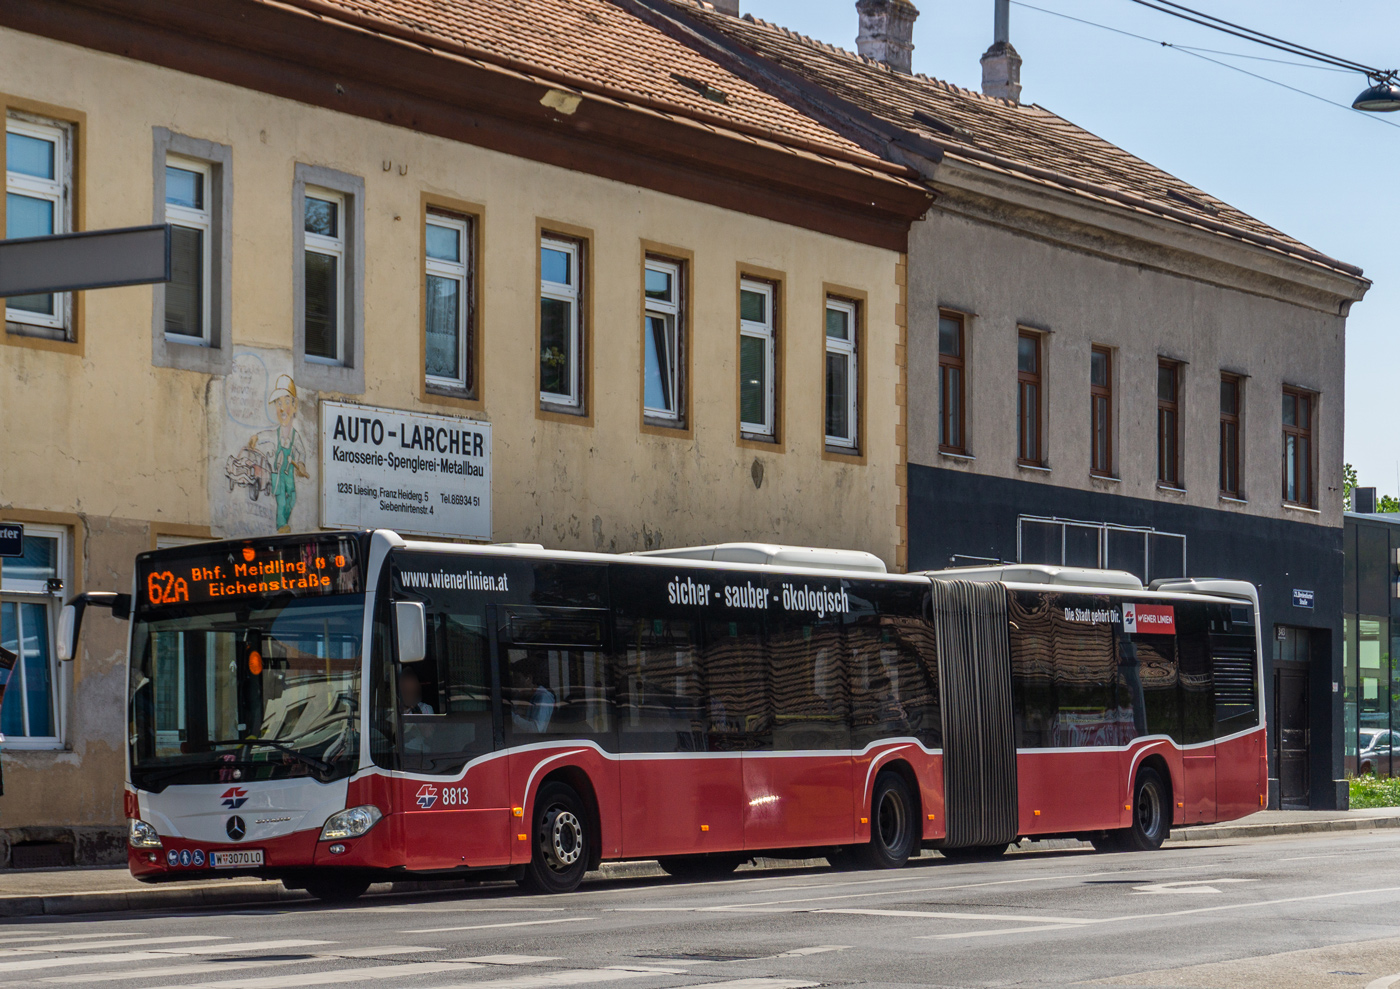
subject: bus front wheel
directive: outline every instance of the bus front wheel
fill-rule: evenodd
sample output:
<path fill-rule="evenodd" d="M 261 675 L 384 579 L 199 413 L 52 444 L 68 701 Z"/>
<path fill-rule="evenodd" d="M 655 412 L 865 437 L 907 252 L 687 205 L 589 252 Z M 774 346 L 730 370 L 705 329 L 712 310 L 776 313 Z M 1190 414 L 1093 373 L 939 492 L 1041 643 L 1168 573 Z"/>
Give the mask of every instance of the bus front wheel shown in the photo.
<path fill-rule="evenodd" d="M 589 854 L 588 818 L 582 801 L 573 788 L 556 780 L 541 786 L 534 801 L 533 822 L 533 848 L 531 860 L 518 882 L 521 887 L 534 893 L 557 894 L 570 892 L 578 887 L 587 869 Z"/>
<path fill-rule="evenodd" d="M 1135 778 L 1131 806 L 1132 822 L 1131 827 L 1105 832 L 1091 840 L 1098 851 L 1137 851 L 1154 850 L 1160 847 L 1169 833 L 1171 820 L 1171 804 L 1168 789 L 1161 775 L 1155 768 L 1143 767 Z"/>
<path fill-rule="evenodd" d="M 871 804 L 871 837 L 869 843 L 856 850 L 856 858 L 864 867 L 890 869 L 904 867 L 921 838 L 916 828 L 916 815 L 913 797 L 904 779 L 895 772 L 883 772 L 877 777 Z"/>

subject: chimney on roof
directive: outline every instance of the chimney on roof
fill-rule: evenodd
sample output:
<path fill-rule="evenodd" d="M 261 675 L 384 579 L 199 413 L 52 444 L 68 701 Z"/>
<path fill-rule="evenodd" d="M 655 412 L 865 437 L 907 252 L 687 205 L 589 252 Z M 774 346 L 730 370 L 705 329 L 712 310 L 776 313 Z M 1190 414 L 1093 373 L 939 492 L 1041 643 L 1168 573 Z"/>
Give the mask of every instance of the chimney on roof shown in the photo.
<path fill-rule="evenodd" d="M 897 72 L 908 73 L 912 72 L 913 25 L 920 13 L 909 0 L 856 0 L 860 28 L 857 43 L 858 54 L 880 61 Z"/>
<path fill-rule="evenodd" d="M 713 6 L 716 11 L 722 13 L 737 17 L 740 16 L 740 0 L 711 0 Z"/>
<path fill-rule="evenodd" d="M 980 59 L 983 72 L 982 91 L 984 95 L 1001 98 L 1019 103 L 1022 89 L 1020 78 L 1022 59 L 1009 41 L 1009 0 L 995 0 L 994 42 Z"/>

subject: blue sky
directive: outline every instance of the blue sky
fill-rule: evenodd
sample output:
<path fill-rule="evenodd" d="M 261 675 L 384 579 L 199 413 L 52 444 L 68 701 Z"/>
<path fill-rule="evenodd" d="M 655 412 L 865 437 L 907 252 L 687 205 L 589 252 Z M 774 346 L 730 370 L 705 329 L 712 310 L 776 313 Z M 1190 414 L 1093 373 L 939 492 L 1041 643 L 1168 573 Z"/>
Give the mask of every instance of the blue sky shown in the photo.
<path fill-rule="evenodd" d="M 1178 51 L 1079 24 L 1013 3 L 1010 39 L 1023 57 L 1023 101 L 1038 103 L 1327 254 L 1361 266 L 1375 284 L 1347 321 L 1346 459 L 1358 467 L 1360 482 L 1394 494 L 1400 486 L 1400 431 L 1393 405 L 1400 375 L 1400 247 L 1392 239 L 1400 184 L 1393 178 L 1400 144 L 1400 114 L 1372 115 L 1337 108 Z M 1270 0 L 1184 0 L 1188 6 L 1300 44 L 1380 67 L 1400 67 L 1400 5 L 1391 0 Z M 914 0 L 922 13 L 915 27 L 914 70 L 974 89 L 980 88 L 980 56 L 992 39 L 993 0 Z M 1291 61 L 1290 56 L 1148 10 L 1128 0 L 1027 0 L 1035 6 L 1167 42 Z M 742 11 L 852 50 L 858 23 L 853 0 L 741 0 Z M 1347 105 L 1367 85 L 1363 76 L 1210 54 L 1215 58 Z"/>

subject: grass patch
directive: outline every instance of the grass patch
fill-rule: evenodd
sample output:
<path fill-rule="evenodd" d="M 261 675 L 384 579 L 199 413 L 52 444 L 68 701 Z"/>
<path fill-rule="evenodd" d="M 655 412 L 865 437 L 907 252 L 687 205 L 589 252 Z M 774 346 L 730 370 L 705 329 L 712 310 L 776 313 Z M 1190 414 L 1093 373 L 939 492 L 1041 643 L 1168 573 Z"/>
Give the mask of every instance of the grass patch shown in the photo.
<path fill-rule="evenodd" d="M 1381 778 L 1368 775 L 1349 780 L 1350 796 L 1350 807 L 1357 809 L 1400 806 L 1400 778 Z"/>

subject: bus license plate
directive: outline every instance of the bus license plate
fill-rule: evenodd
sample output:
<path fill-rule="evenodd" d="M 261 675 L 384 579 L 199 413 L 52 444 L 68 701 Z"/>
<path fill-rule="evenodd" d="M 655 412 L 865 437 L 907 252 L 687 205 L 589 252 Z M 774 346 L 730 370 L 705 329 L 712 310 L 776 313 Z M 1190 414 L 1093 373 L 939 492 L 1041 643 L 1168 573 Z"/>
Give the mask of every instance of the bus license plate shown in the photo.
<path fill-rule="evenodd" d="M 241 868 L 260 866 L 264 864 L 263 849 L 246 849 L 248 850 L 225 851 L 214 851 L 211 856 L 213 868 L 218 869 Z"/>

